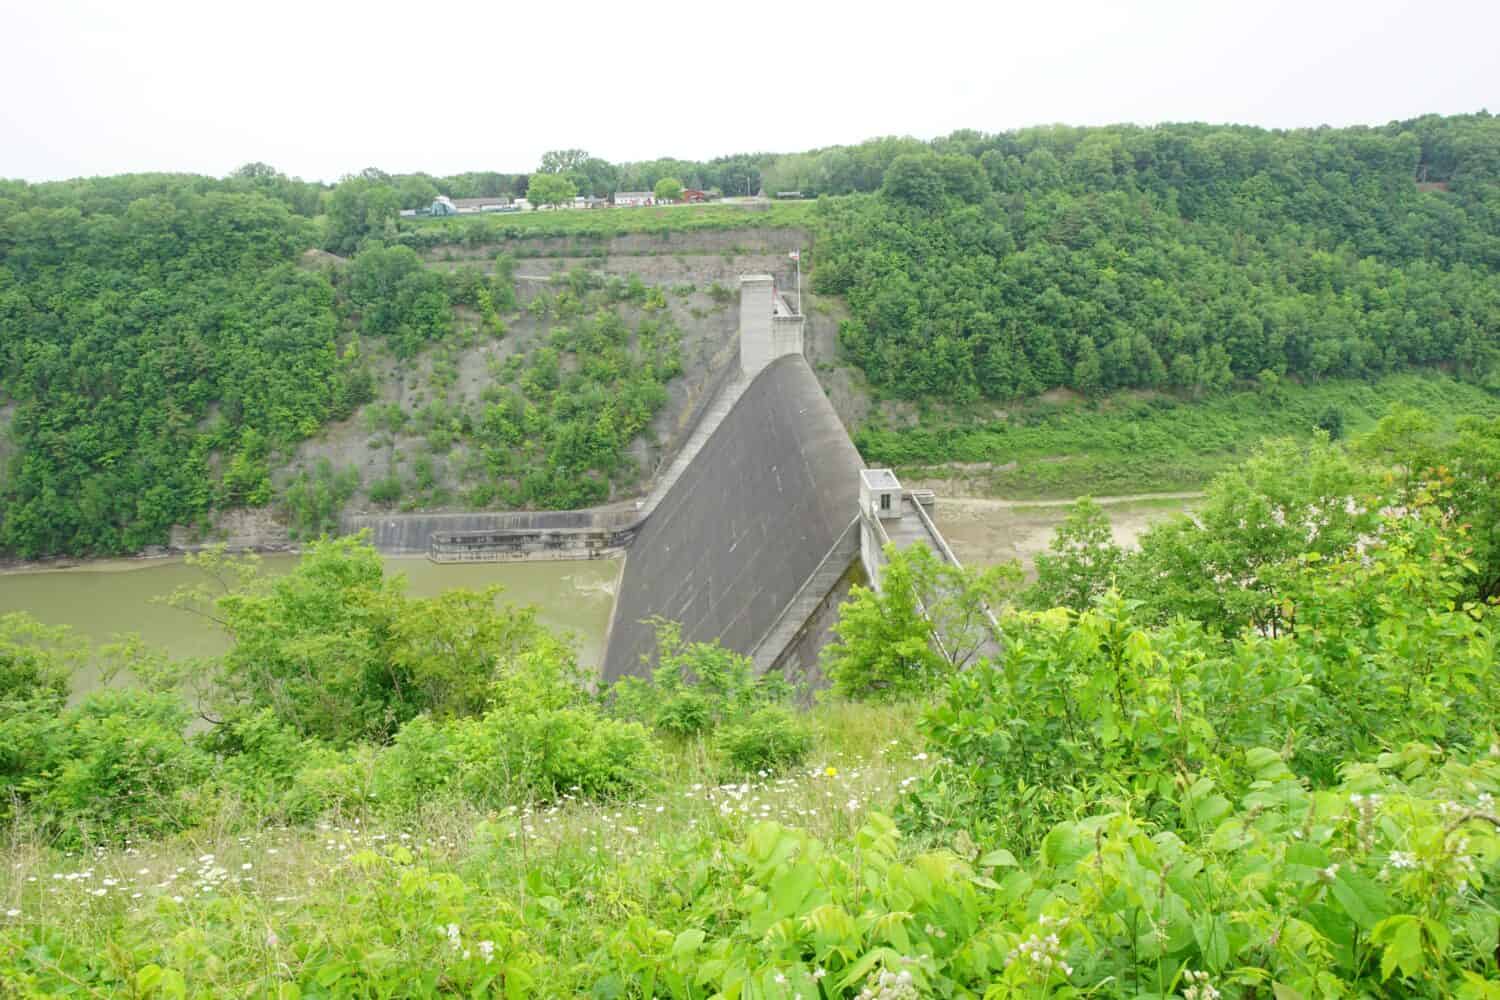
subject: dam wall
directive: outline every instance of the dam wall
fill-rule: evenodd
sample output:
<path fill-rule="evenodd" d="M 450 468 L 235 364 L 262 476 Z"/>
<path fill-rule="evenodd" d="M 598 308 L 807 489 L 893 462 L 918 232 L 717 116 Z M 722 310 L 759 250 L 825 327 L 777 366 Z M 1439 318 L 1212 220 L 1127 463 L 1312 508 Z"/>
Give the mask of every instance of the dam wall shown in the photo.
<path fill-rule="evenodd" d="M 804 357 L 791 355 L 770 361 L 747 387 L 695 458 L 643 521 L 627 553 L 602 673 L 604 683 L 642 670 L 642 661 L 655 653 L 654 629 L 645 620 L 657 616 L 682 623 L 682 636 L 689 641 L 717 641 L 743 654 L 752 653 L 845 533 L 857 504 L 862 461 Z"/>
<path fill-rule="evenodd" d="M 514 537 L 518 553 L 535 538 L 538 557 L 548 546 L 540 544 L 541 536 L 577 536 L 572 554 L 557 554 L 555 558 L 590 558 L 597 546 L 597 540 L 609 538 L 629 529 L 640 517 L 635 510 L 586 509 L 570 511 L 523 511 L 429 514 L 349 515 L 340 520 L 340 533 L 349 534 L 368 529 L 375 548 L 383 553 L 398 555 L 434 555 L 434 546 L 454 535 L 486 536 L 494 538 Z"/>

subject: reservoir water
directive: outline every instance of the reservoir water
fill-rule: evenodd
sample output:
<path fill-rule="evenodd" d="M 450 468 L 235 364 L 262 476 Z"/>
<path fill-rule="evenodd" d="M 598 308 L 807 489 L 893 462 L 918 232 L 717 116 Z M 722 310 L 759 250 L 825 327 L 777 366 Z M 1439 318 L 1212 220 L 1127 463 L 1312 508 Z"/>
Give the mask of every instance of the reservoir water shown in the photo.
<path fill-rule="evenodd" d="M 204 574 L 179 559 L 101 561 L 70 568 L 0 573 L 0 614 L 23 610 L 47 625 L 66 625 L 95 645 L 131 632 L 175 657 L 214 655 L 227 647 L 227 639 L 216 626 L 196 614 L 166 606 L 157 600 L 179 587 L 209 582 Z M 422 557 L 385 557 L 386 573 L 405 575 L 411 596 L 429 596 L 454 588 L 478 589 L 497 584 L 504 588 L 499 601 L 537 606 L 539 619 L 555 631 L 571 632 L 576 638 L 582 665 L 592 668 L 600 664 L 621 562 L 617 560 L 436 564 Z M 267 573 L 285 573 L 297 564 L 297 555 L 266 555 L 260 561 Z M 87 668 L 74 677 L 75 696 L 98 683 L 98 674 Z"/>

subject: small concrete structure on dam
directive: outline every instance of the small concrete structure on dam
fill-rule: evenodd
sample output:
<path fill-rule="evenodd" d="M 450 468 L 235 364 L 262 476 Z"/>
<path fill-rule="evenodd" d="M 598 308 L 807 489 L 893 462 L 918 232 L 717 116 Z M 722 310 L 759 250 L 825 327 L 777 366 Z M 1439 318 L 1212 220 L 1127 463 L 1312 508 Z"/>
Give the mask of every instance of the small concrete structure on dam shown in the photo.
<path fill-rule="evenodd" d="M 752 657 L 757 671 L 785 670 L 813 675 L 840 601 L 860 573 L 879 587 L 884 545 L 928 544 L 943 560 L 957 560 L 927 513 L 933 495 L 903 491 L 891 471 L 867 469 L 803 354 L 803 316 L 786 303 L 770 275 L 741 276 L 738 350 L 712 379 L 692 416 L 687 437 L 645 500 L 630 508 L 347 518 L 343 530 L 369 529 L 375 546 L 385 552 L 421 553 L 441 562 L 595 558 L 622 554 L 624 562 L 600 672 L 604 682 L 646 671 L 655 654 L 655 618 L 679 622 L 685 641 L 715 641 Z"/>

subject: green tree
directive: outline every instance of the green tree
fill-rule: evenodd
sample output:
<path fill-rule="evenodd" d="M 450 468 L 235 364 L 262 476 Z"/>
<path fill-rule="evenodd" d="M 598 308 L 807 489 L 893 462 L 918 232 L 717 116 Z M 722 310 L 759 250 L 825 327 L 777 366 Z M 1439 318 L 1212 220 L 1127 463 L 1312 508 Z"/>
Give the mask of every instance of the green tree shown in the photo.
<path fill-rule="evenodd" d="M 222 626 L 233 645 L 217 662 L 210 701 L 221 721 L 268 709 L 300 735 L 340 743 L 389 739 L 403 723 L 426 711 L 440 718 L 474 714 L 487 706 L 492 684 L 511 660 L 541 640 L 533 609 L 495 608 L 495 591 L 474 594 L 456 590 L 436 598 L 415 600 L 405 596 L 403 577 L 386 577 L 380 557 L 364 535 L 313 542 L 291 574 L 273 577 L 251 572 L 223 593 L 189 589 L 174 595 L 174 604 L 201 610 Z"/>
<path fill-rule="evenodd" d="M 1378 525 L 1381 502 L 1374 477 L 1324 438 L 1307 443 L 1276 439 L 1262 444 L 1247 462 L 1218 476 L 1209 486 L 1203 505 L 1191 518 L 1181 517 L 1152 527 L 1140 537 L 1140 549 L 1126 559 L 1123 574 L 1127 595 L 1144 601 L 1148 612 L 1164 620 L 1180 614 L 1230 635 L 1249 627 L 1273 635 L 1285 629 L 1288 609 L 1276 598 L 1274 582 L 1266 572 L 1305 553 L 1325 557 L 1344 551 Z"/>
<path fill-rule="evenodd" d="M 664 177 L 656 182 L 654 189 L 654 195 L 657 202 L 674 202 L 680 199 L 684 190 L 682 182 L 674 177 Z"/>
<path fill-rule="evenodd" d="M 1091 338 L 1085 336 L 1080 342 L 1072 375 L 1072 381 L 1075 388 L 1087 395 L 1094 395 L 1100 392 L 1104 385 L 1104 373 L 1102 360 Z"/>
<path fill-rule="evenodd" d="M 973 571 L 953 566 L 922 545 L 903 551 L 887 545 L 879 590 L 855 585 L 833 629 L 838 638 L 823 651 L 823 668 L 838 693 L 851 698 L 885 700 L 909 697 L 944 676 L 969 664 L 988 646 L 998 645 L 1001 639 L 993 613 L 1021 581 L 1020 569 L 1012 565 Z"/>
<path fill-rule="evenodd" d="M 1108 517 L 1102 507 L 1087 496 L 1076 501 L 1050 542 L 1047 552 L 1038 554 L 1035 561 L 1037 580 L 1027 591 L 1024 603 L 1034 608 L 1066 607 L 1076 611 L 1086 610 L 1096 599 L 1114 586 L 1123 560 L 1123 552 L 1114 541 Z"/>
<path fill-rule="evenodd" d="M 1415 483 L 1419 482 L 1422 472 L 1431 465 L 1435 454 L 1437 425 L 1430 415 L 1414 407 L 1398 404 L 1377 423 L 1376 427 L 1353 442 L 1354 453 L 1400 473 L 1405 493 L 1409 492 Z"/>
<path fill-rule="evenodd" d="M 935 157 L 929 154 L 899 156 L 887 169 L 882 190 L 887 197 L 898 202 L 925 209 L 935 209 L 940 206 L 945 192 L 945 185 Z"/>
<path fill-rule="evenodd" d="M 554 174 L 567 174 L 581 169 L 592 159 L 586 151 L 579 149 L 549 150 L 543 154 L 539 168 L 541 173 Z"/>
<path fill-rule="evenodd" d="M 577 194 L 577 188 L 574 182 L 566 177 L 548 173 L 537 173 L 532 176 L 527 191 L 527 199 L 535 206 L 548 205 L 555 207 L 570 203 Z"/>

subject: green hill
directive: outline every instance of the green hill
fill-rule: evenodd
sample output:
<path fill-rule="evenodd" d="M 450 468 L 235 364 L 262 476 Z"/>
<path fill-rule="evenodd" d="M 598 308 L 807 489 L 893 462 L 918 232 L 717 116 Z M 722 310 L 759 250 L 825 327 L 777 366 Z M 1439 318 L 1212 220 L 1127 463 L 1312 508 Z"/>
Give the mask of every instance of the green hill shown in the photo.
<path fill-rule="evenodd" d="M 1317 422 L 1369 423 L 1368 397 L 1416 402 L 1445 416 L 1489 408 L 1500 374 L 1500 121 L 1485 113 L 1351 128 L 1280 131 L 1196 124 L 957 133 L 929 143 L 893 138 L 799 154 L 613 165 L 571 151 L 548 162 L 584 192 L 650 188 L 667 176 L 701 188 L 799 190 L 817 200 L 422 219 L 399 216 L 441 192 L 457 197 L 524 192 L 524 175 L 393 176 L 370 170 L 331 186 L 303 183 L 254 164 L 225 179 L 152 174 L 0 188 L 0 550 L 25 557 L 128 552 L 167 542 L 174 524 L 209 528 L 216 510 L 272 504 L 305 533 L 327 526 L 345 503 L 568 506 L 622 496 L 637 487 L 682 396 L 672 342 L 712 342 L 728 305 L 717 290 L 672 278 L 670 260 L 743 251 L 768 252 L 782 237 L 806 246 L 810 309 L 841 328 L 820 372 L 872 459 L 914 466 L 949 461 L 1010 463 L 1019 428 L 1061 426 L 1057 437 L 1030 431 L 1027 456 L 1043 460 L 1054 443 L 1079 475 L 1034 463 L 994 484 L 1020 494 L 1200 481 L 1267 431 L 1309 431 Z M 598 266 L 611 241 L 641 237 L 658 264 L 652 284 Z M 569 260 L 576 282 L 516 296 L 512 265 L 540 257 Z M 1235 448 L 1222 447 L 1224 421 L 1160 454 L 1152 427 L 1187 427 L 1197 404 L 1231 420 Z M 338 433 L 386 443 L 384 464 L 333 461 L 351 449 L 306 444 Z M 1075 433 L 1097 408 L 1098 420 L 1142 424 L 1134 440 Z M 453 372 L 482 354 L 480 383 L 453 390 Z M 1061 389 L 1083 398 L 1074 410 L 1026 401 Z M 1260 387 L 1269 405 L 1227 401 L 1245 387 Z M 421 456 L 396 447 L 403 436 L 437 445 Z M 1178 413 L 1167 423 L 1140 411 L 1143 402 Z M 1415 383 L 1398 379 L 1410 368 L 1442 373 Z"/>

